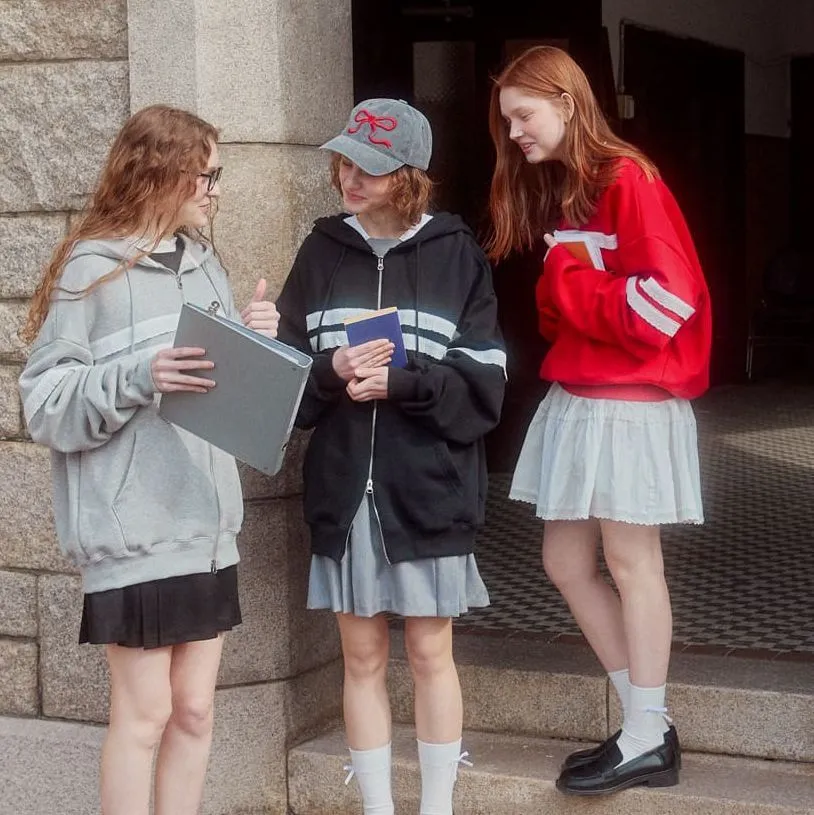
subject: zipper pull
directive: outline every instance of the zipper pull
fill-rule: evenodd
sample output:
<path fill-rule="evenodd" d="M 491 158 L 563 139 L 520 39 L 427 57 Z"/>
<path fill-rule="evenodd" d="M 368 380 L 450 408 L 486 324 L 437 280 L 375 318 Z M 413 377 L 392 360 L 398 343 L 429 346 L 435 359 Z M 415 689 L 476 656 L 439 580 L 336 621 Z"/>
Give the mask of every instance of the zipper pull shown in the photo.
<path fill-rule="evenodd" d="M 176 278 L 177 288 L 182 291 L 182 283 L 180 274 L 176 274 Z"/>
<path fill-rule="evenodd" d="M 211 564 L 210 571 L 212 575 L 218 574 L 217 573 L 217 564 L 215 559 L 211 559 Z"/>
<path fill-rule="evenodd" d="M 366 489 L 366 493 L 372 495 L 373 493 L 373 482 L 372 478 L 367 479 Z"/>
<path fill-rule="evenodd" d="M 384 265 L 383 257 L 378 257 L 377 268 L 379 272 L 383 271 Z"/>

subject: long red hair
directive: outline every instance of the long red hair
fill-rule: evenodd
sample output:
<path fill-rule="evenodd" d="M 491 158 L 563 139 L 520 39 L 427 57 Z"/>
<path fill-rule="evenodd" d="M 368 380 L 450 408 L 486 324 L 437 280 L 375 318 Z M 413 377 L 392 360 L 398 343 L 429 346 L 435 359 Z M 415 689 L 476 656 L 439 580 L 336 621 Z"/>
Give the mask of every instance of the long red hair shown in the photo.
<path fill-rule="evenodd" d="M 32 299 L 26 324 L 19 335 L 27 343 L 35 338 L 46 318 L 53 293 L 57 287 L 65 265 L 76 242 L 82 240 L 120 238 L 145 235 L 160 236 L 175 228 L 180 207 L 196 193 L 197 174 L 206 169 L 212 147 L 218 141 L 218 132 L 215 127 L 189 112 L 162 105 L 154 105 L 141 110 L 128 119 L 113 143 L 96 188 L 82 216 L 56 248 Z M 80 296 L 92 290 L 122 271 L 124 263 L 81 292 L 71 292 Z"/>
<path fill-rule="evenodd" d="M 496 152 L 496 164 L 491 186 L 490 201 L 492 232 L 487 244 L 487 251 L 493 260 L 503 259 L 513 250 L 530 249 L 545 231 L 552 230 L 560 217 L 576 225 L 584 224 L 594 212 L 599 195 L 614 181 L 616 160 L 627 157 L 637 163 L 650 179 L 658 175 L 656 168 L 642 152 L 613 133 L 603 115 L 585 74 L 575 61 L 563 50 L 548 46 L 537 46 L 526 51 L 507 66 L 494 82 L 490 102 L 489 125 Z M 563 94 L 569 94 L 574 103 L 574 113 L 566 127 L 563 162 L 546 161 L 533 165 L 527 163 L 517 145 L 509 139 L 509 130 L 501 114 L 500 91 L 506 87 L 516 88 L 526 94 L 560 102 Z"/>

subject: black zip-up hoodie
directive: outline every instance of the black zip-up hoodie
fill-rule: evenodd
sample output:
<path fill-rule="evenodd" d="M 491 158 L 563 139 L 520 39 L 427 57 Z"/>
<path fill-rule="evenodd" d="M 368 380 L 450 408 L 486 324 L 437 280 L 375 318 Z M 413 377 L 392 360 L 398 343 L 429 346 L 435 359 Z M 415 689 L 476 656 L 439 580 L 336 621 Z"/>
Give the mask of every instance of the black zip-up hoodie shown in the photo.
<path fill-rule="evenodd" d="M 361 235 L 339 215 L 318 220 L 301 247 L 277 304 L 281 317 L 279 338 L 312 355 L 314 362 L 297 420 L 298 427 L 314 428 L 304 464 L 305 516 L 311 530 L 312 552 L 342 560 L 352 520 L 367 490 L 373 497 L 388 560 L 393 563 L 431 557 L 472 553 L 476 528 L 483 523 L 487 481 L 483 436 L 498 423 L 505 387 L 505 352 L 498 325 L 490 267 L 469 229 L 459 217 L 442 212 L 379 260 Z M 348 344 L 342 320 L 366 311 L 394 306 L 399 309 L 409 366 L 388 371 L 388 399 L 361 403 L 349 399 L 344 381 L 333 371 L 332 356 L 337 347 Z"/>

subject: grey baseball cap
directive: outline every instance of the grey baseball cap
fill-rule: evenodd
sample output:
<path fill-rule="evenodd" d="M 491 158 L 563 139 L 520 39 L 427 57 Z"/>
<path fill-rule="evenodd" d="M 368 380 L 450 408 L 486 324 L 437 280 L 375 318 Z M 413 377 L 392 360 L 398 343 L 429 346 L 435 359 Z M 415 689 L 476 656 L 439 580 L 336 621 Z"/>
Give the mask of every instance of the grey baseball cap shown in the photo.
<path fill-rule="evenodd" d="M 427 171 L 432 153 L 432 135 L 429 122 L 423 114 L 402 100 L 380 98 L 363 101 L 354 107 L 345 130 L 339 135 L 322 145 L 321 149 L 329 150 L 343 155 L 370 175 L 381 176 L 391 173 L 405 165 Z"/>

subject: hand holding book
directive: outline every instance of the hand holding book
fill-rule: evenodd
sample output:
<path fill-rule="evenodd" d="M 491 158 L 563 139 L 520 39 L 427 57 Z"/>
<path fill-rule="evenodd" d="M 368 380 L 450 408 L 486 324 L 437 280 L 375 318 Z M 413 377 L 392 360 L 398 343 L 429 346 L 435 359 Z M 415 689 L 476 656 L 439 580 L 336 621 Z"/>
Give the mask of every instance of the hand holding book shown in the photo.
<path fill-rule="evenodd" d="M 353 401 L 362 402 L 388 398 L 388 385 L 389 367 L 378 367 L 376 368 L 357 368 L 356 377 L 349 382 L 346 388 L 348 394 Z"/>
<path fill-rule="evenodd" d="M 401 327 L 399 313 L 396 307 L 391 307 L 368 312 L 357 317 L 349 318 L 344 321 L 349 346 L 360 346 L 368 341 L 386 339 L 393 345 L 392 358 L 389 362 L 392 366 L 402 368 L 407 366 L 407 359 Z M 367 365 L 363 367 L 374 367 Z"/>
<path fill-rule="evenodd" d="M 342 346 L 334 352 L 332 360 L 333 369 L 339 377 L 348 382 L 356 378 L 359 369 L 374 369 L 388 365 L 392 357 L 394 346 L 388 339 L 377 339 L 355 346 Z"/>

